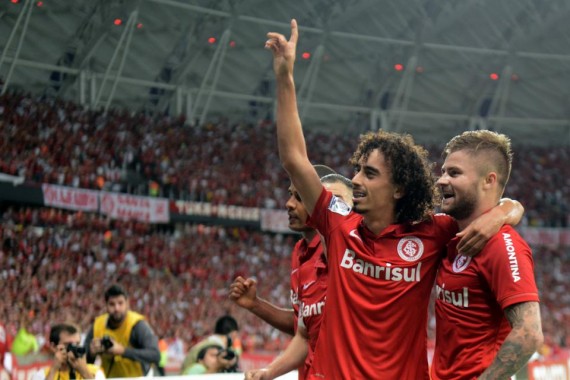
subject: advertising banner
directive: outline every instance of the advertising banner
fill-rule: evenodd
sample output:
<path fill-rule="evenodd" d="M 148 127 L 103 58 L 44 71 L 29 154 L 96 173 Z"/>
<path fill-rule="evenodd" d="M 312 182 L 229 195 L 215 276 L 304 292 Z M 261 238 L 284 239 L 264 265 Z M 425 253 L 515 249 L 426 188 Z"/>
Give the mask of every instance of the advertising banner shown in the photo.
<path fill-rule="evenodd" d="M 284 210 L 280 210 L 262 209 L 261 212 L 261 229 L 264 231 L 287 233 L 291 232 L 288 227 L 288 213 Z"/>
<path fill-rule="evenodd" d="M 143 197 L 117 193 L 101 192 L 100 199 L 101 203 L 100 208 L 100 212 L 112 218 L 123 220 L 135 220 L 150 223 L 169 223 L 169 217 L 168 200 L 159 198 Z"/>
<path fill-rule="evenodd" d="M 47 184 L 42 184 L 42 188 L 44 205 L 54 207 L 72 210 L 91 211 L 97 211 L 98 207 L 98 196 L 99 192 L 97 191 Z"/>

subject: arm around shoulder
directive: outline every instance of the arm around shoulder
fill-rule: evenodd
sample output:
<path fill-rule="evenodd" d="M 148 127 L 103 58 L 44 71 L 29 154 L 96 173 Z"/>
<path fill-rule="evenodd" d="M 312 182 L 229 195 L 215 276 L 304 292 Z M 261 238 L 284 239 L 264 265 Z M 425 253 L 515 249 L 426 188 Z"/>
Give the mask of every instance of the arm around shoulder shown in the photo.
<path fill-rule="evenodd" d="M 465 229 L 456 235 L 462 238 L 457 247 L 459 253 L 469 256 L 472 256 L 480 252 L 489 240 L 500 230 L 503 225 L 517 225 L 520 221 L 524 213 L 524 208 L 520 202 L 506 198 L 502 198 L 500 203 L 484 214 L 480 216 L 469 224 Z"/>

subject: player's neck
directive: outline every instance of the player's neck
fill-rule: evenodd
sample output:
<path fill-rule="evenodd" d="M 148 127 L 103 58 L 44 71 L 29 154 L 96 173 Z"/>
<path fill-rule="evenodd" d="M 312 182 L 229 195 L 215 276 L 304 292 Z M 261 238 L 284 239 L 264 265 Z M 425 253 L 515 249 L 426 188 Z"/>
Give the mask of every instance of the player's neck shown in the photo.
<path fill-rule="evenodd" d="M 310 230 L 302 232 L 302 235 L 304 239 L 308 242 L 309 242 L 316 236 L 317 232 L 317 231 L 313 229 L 314 230 Z"/>
<path fill-rule="evenodd" d="M 385 215 L 379 215 L 378 217 L 374 217 L 368 214 L 363 216 L 364 223 L 368 229 L 372 232 L 377 235 L 390 225 L 396 223 L 395 217 L 391 214 Z"/>

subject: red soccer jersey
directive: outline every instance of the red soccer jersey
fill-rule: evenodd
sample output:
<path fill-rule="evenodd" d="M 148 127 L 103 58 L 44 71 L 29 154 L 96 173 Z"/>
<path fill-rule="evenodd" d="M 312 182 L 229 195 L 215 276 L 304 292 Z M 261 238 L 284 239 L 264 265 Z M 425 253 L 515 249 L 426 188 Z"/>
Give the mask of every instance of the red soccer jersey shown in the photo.
<path fill-rule="evenodd" d="M 321 254 L 312 261 L 312 265 L 306 265 L 301 267 L 300 276 L 302 280 L 299 285 L 299 299 L 300 303 L 299 318 L 299 323 L 303 324 L 308 334 L 309 350 L 307 358 L 305 361 L 305 367 L 304 372 L 307 373 L 311 365 L 319 333 L 325 307 L 327 284 L 327 267 L 325 253 L 321 251 Z"/>
<path fill-rule="evenodd" d="M 476 379 L 493 361 L 497 352 L 511 329 L 503 311 L 506 307 L 522 302 L 538 302 L 539 298 L 533 272 L 533 261 L 531 251 L 528 245 L 512 227 L 507 225 L 503 227 L 486 245 L 482 252 L 472 258 L 458 255 L 456 250 L 457 238 L 451 241 L 448 248 L 448 256 L 444 259 L 437 277 L 436 286 L 436 345 L 432 367 L 432 379 Z"/>
<path fill-rule="evenodd" d="M 290 294 L 291 302 L 294 310 L 295 318 L 295 332 L 297 328 L 297 320 L 299 311 L 299 307 L 301 302 L 299 298 L 299 286 L 304 284 L 302 282 L 305 276 L 314 277 L 313 273 L 315 270 L 314 265 L 316 261 L 318 261 L 323 252 L 320 236 L 317 233 L 310 242 L 303 238 L 296 243 L 293 250 L 291 259 Z"/>
<path fill-rule="evenodd" d="M 429 379 L 427 356 L 427 309 L 437 269 L 447 243 L 458 230 L 454 220 L 448 216 L 438 215 L 423 223 L 390 225 L 378 235 L 373 234 L 363 223 L 361 216 L 351 212 L 347 205 L 324 189 L 310 218 L 310 224 L 316 227 L 323 236 L 327 247 L 328 263 L 327 303 L 315 351 L 309 378 L 317 380 L 328 379 L 386 379 L 409 380 Z"/>
<path fill-rule="evenodd" d="M 304 366 L 299 369 L 299 379 L 304 379 L 311 362 L 315 341 L 317 337 L 326 294 L 326 267 L 323 261 L 324 252 L 321 242 L 320 235 L 316 234 L 313 239 L 309 242 L 305 239 L 301 239 L 295 246 L 292 254 L 291 285 L 291 300 L 295 315 L 294 328 L 297 332 L 300 307 L 307 310 L 306 314 L 311 314 L 306 316 L 301 316 L 304 324 L 309 334 L 309 352 Z"/>

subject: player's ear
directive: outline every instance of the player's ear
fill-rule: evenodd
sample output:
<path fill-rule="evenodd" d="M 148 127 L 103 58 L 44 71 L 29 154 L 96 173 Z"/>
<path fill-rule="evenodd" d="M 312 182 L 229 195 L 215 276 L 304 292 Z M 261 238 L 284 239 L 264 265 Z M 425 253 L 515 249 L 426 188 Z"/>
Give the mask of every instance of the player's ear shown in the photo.
<path fill-rule="evenodd" d="M 498 181 L 497 173 L 495 172 L 490 172 L 484 177 L 484 181 L 483 184 L 484 188 L 490 188 L 497 185 Z"/>
<path fill-rule="evenodd" d="M 399 187 L 396 187 L 393 195 L 394 199 L 398 200 L 402 198 L 405 194 Z"/>

